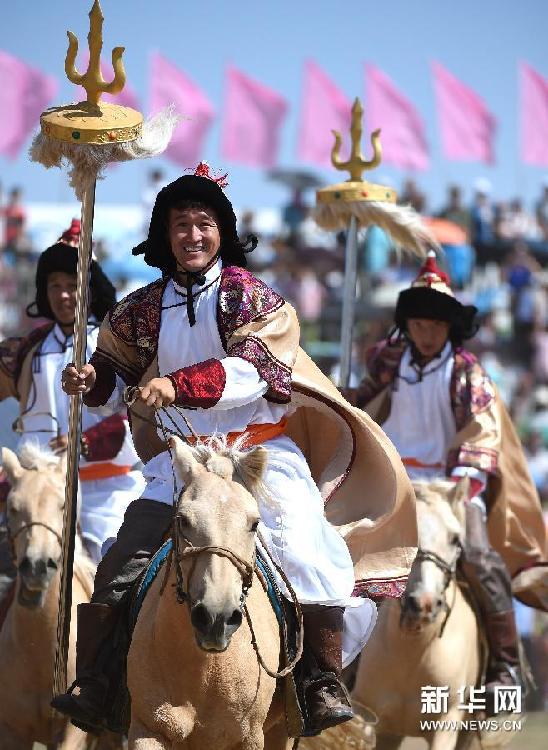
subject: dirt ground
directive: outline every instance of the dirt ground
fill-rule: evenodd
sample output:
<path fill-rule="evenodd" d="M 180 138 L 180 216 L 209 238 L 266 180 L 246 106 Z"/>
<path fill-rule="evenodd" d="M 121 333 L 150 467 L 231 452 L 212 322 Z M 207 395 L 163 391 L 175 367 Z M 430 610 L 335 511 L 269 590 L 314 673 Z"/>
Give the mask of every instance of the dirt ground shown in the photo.
<path fill-rule="evenodd" d="M 548 750 L 548 712 L 533 713 L 528 715 L 523 724 L 522 730 L 517 734 L 510 744 L 506 746 L 507 750 Z M 415 739 L 407 739 L 399 750 L 426 750 L 427 746 L 425 740 Z M 46 750 L 44 745 L 34 744 L 34 750 Z"/>
<path fill-rule="evenodd" d="M 521 732 L 517 733 L 511 743 L 506 746 L 507 750 L 548 750 L 548 712 L 538 712 L 529 714 L 523 723 Z M 407 739 L 399 750 L 426 750 L 427 746 L 425 740 L 415 739 Z"/>

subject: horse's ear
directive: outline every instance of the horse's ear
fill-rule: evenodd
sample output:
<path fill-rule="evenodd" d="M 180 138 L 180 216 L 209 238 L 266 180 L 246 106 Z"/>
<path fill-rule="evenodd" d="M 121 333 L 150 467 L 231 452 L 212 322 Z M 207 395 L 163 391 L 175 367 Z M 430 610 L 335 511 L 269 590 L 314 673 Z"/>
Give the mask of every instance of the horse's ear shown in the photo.
<path fill-rule="evenodd" d="M 263 477 L 266 467 L 268 454 L 266 449 L 261 446 L 255 446 L 252 450 L 244 452 L 238 459 L 237 466 L 237 470 L 244 484 L 251 494 L 256 495 L 258 487 L 261 487 Z"/>
<path fill-rule="evenodd" d="M 459 504 L 463 502 L 468 499 L 470 491 L 470 476 L 465 475 L 460 478 L 458 482 L 455 482 L 455 485 L 451 492 L 451 504 L 454 505 Z"/>
<path fill-rule="evenodd" d="M 468 500 L 470 492 L 470 476 L 465 475 L 456 482 L 450 493 L 449 499 L 452 510 L 456 517 L 462 522 L 463 518 L 464 503 Z"/>
<path fill-rule="evenodd" d="M 173 436 L 168 439 L 168 444 L 173 454 L 173 463 L 174 469 L 184 485 L 188 485 L 192 480 L 193 475 L 201 466 L 194 456 L 192 449 L 177 436 Z"/>
<path fill-rule="evenodd" d="M 4 447 L 2 450 L 2 467 L 6 473 L 9 480 L 12 485 L 16 483 L 24 475 L 24 470 L 20 463 L 16 454 L 8 448 Z"/>

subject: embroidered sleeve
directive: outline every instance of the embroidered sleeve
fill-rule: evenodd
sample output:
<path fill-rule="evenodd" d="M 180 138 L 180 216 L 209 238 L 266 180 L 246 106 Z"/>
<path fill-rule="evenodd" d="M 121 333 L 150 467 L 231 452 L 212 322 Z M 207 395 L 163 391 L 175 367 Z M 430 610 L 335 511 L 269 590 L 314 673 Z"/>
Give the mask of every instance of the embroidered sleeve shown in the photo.
<path fill-rule="evenodd" d="M 98 423 L 82 433 L 81 444 L 82 442 L 82 455 L 89 461 L 108 461 L 116 457 L 121 450 L 125 437 L 126 432 L 125 419 L 119 414 L 114 414 Z"/>
<path fill-rule="evenodd" d="M 220 361 L 212 358 L 206 361 L 190 366 L 182 368 L 165 376 L 170 379 L 175 389 L 176 396 L 175 405 L 193 408 L 210 408 L 216 405 L 223 393 L 225 387 L 226 377 L 225 371 Z"/>
<path fill-rule="evenodd" d="M 392 383 L 398 371 L 404 348 L 401 344 L 391 345 L 388 341 L 383 340 L 369 349 L 366 354 L 366 360 L 367 374 L 356 390 L 356 406 L 363 408 L 388 385 Z"/>
<path fill-rule="evenodd" d="M 18 399 L 17 385 L 25 359 L 29 352 L 45 338 L 53 327 L 54 323 L 48 323 L 34 329 L 25 337 L 16 337 L 10 338 L 0 343 L 0 400 L 12 396 Z"/>
<path fill-rule="evenodd" d="M 106 404 L 116 387 L 116 374 L 127 385 L 136 385 L 139 381 L 141 370 L 139 366 L 136 346 L 114 334 L 111 324 L 111 316 L 116 308 L 104 319 L 99 332 L 96 349 L 90 360 L 96 371 L 96 380 L 94 388 L 83 398 L 85 404 L 90 407 L 97 407 Z"/>
<path fill-rule="evenodd" d="M 447 470 L 450 475 L 459 466 L 469 466 L 490 474 L 496 473 L 500 448 L 501 432 L 500 417 L 496 402 L 496 395 L 494 387 L 489 377 L 474 355 L 463 350 L 457 350 L 455 354 L 455 362 L 451 384 L 451 401 L 457 432 L 456 443 L 448 453 Z"/>
<path fill-rule="evenodd" d="M 21 345 L 22 339 L 13 337 L 0 342 L 0 400 L 10 397 L 17 397 L 15 378 L 18 351 Z"/>
<path fill-rule="evenodd" d="M 299 326 L 294 309 L 274 291 L 243 269 L 231 267 L 223 271 L 219 296 L 218 322 L 221 339 L 229 357 L 240 357 L 254 366 L 260 377 L 268 386 L 264 397 L 273 402 L 286 403 L 291 400 L 291 376 L 299 345 Z"/>

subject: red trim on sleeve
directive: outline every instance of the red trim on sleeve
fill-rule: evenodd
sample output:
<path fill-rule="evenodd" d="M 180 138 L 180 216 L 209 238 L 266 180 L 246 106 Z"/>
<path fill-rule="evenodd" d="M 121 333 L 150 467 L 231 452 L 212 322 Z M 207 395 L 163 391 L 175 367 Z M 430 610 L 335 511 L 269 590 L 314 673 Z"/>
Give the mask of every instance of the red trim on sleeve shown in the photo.
<path fill-rule="evenodd" d="M 82 433 L 82 454 L 89 461 L 108 461 L 116 457 L 122 447 L 126 432 L 125 426 L 126 422 L 120 414 L 115 414 L 104 419 L 100 422 Z"/>
<path fill-rule="evenodd" d="M 226 371 L 219 360 L 213 358 L 194 365 L 188 366 L 167 375 L 174 387 L 176 393 L 175 404 L 179 406 L 205 409 L 213 407 L 218 402 L 222 395 L 226 384 Z"/>

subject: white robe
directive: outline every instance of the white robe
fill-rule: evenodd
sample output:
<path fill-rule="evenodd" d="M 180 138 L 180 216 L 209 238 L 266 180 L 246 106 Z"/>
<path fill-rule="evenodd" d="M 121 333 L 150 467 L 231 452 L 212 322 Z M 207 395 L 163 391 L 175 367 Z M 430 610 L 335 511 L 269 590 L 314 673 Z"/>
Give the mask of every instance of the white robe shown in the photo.
<path fill-rule="evenodd" d="M 428 481 L 446 477 L 447 455 L 456 435 L 456 426 L 450 398 L 451 379 L 455 361 L 451 343 L 447 342 L 439 357 L 431 361 L 423 370 L 421 379 L 411 363 L 411 350 L 409 346 L 405 351 L 400 362 L 399 376 L 394 380 L 394 389 L 391 394 L 391 412 L 381 427 L 393 443 L 402 459 L 410 479 Z M 452 476 L 469 476 L 480 481 L 484 487 L 487 481 L 487 473 L 472 467 L 455 467 Z M 485 511 L 485 505 L 481 498 L 477 496 L 471 500 Z"/>
<path fill-rule="evenodd" d="M 346 606 L 343 647 L 345 665 L 355 657 L 369 636 L 376 618 L 375 605 L 370 600 L 351 596 L 355 584 L 352 560 L 345 541 L 324 516 L 322 499 L 303 454 L 291 439 L 282 435 L 263 443 L 268 455 L 265 482 L 272 499 L 270 504 L 260 503 L 260 531 L 273 557 L 286 574 L 301 602 Z M 268 387 L 252 364 L 238 357 L 227 357 L 217 328 L 217 302 L 221 267 L 219 263 L 207 272 L 205 286 L 194 299 L 196 322 L 191 328 L 188 321 L 185 290 L 172 281 L 167 284 L 162 301 L 162 313 L 158 349 L 158 365 L 161 376 L 212 358 L 219 359 L 226 373 L 226 383 L 220 399 L 212 408 L 182 410 L 196 433 L 201 436 L 243 431 L 251 424 L 280 422 L 291 405 L 271 403 L 262 397 Z M 174 488 L 171 460 L 166 451 L 149 460 L 143 471 L 147 485 L 142 497 L 171 505 L 182 487 Z M 167 410 L 182 433 L 189 434 L 187 426 L 174 409 Z M 164 418 L 166 426 L 172 428 L 171 422 Z M 284 583 L 279 579 L 280 588 L 285 591 Z"/>
<path fill-rule="evenodd" d="M 61 390 L 61 374 L 66 365 L 74 360 L 72 336 L 66 337 L 61 328 L 56 324 L 33 355 L 32 368 L 32 382 L 27 403 L 19 422 L 22 430 L 21 441 L 34 441 L 46 448 L 50 440 L 58 435 L 66 435 L 68 431 L 69 397 Z M 103 543 L 116 536 L 128 504 L 141 495 L 144 485 L 144 480 L 140 471 L 135 470 L 124 474 L 103 479 L 80 481 L 80 494 L 79 521 L 82 535 L 92 559 L 97 562 L 101 559 Z M 123 444 L 118 454 L 107 462 L 121 466 L 133 466 L 139 462 L 127 423 L 126 433 Z M 117 410 L 104 407 L 93 412 L 84 406 L 82 412 L 82 431 L 89 429 Z M 88 324 L 86 359 L 89 359 L 95 348 L 99 329 L 96 324 Z M 97 465 L 102 462 L 89 462 L 81 456 L 80 466 Z"/>

